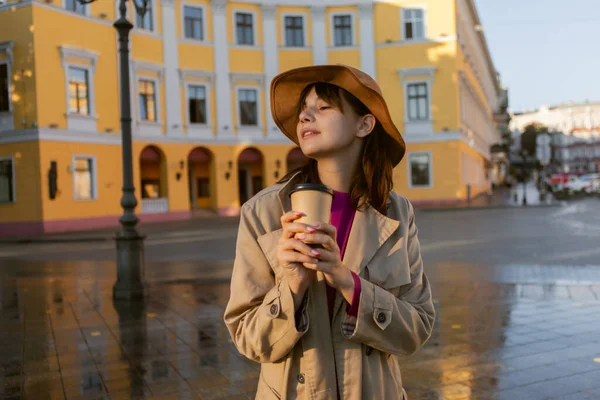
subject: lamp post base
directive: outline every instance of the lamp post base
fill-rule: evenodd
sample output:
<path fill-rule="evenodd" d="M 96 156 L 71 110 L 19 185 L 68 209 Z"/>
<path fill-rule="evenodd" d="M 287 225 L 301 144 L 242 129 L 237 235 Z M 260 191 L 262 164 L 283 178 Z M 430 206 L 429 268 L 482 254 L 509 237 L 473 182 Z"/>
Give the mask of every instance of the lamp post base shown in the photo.
<path fill-rule="evenodd" d="M 113 298 L 116 300 L 127 300 L 144 298 L 147 293 L 147 286 L 145 282 L 144 255 L 144 248 L 143 244 L 144 236 L 140 235 L 137 232 L 131 233 L 118 232 L 115 238 L 117 251 L 117 281 L 113 287 Z"/>

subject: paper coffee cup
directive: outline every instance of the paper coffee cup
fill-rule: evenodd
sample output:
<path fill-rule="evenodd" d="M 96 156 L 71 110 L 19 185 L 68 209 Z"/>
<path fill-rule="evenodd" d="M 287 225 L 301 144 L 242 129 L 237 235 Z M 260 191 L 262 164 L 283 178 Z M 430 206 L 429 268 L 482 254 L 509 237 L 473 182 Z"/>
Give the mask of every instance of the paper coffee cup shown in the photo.
<path fill-rule="evenodd" d="M 297 222 L 313 225 L 317 223 L 330 223 L 331 211 L 331 207 L 334 193 L 332 189 L 322 184 L 312 184 L 307 183 L 303 184 L 297 184 L 291 192 L 290 196 L 293 211 L 305 213 L 306 214 L 297 220 Z"/>

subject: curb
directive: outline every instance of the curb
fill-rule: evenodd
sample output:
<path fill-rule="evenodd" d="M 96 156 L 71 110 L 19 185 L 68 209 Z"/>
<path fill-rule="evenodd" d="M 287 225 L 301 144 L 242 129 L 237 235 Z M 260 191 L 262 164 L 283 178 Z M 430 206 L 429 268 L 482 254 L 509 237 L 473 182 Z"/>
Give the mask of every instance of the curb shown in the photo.
<path fill-rule="evenodd" d="M 423 208 L 415 207 L 415 211 L 422 212 L 441 212 L 464 211 L 479 211 L 490 210 L 513 209 L 521 209 L 546 208 L 556 208 L 566 206 L 566 203 L 560 203 L 556 204 L 544 204 L 521 206 L 523 205 L 509 205 L 487 206 L 472 206 L 450 207 Z"/>
<path fill-rule="evenodd" d="M 64 238 L 49 238 L 39 237 L 27 238 L 5 239 L 0 239 L 0 244 L 13 244 L 17 245 L 28 244 L 39 244 L 66 243 L 80 243 L 105 242 L 114 240 L 112 237 L 99 237 Z"/>

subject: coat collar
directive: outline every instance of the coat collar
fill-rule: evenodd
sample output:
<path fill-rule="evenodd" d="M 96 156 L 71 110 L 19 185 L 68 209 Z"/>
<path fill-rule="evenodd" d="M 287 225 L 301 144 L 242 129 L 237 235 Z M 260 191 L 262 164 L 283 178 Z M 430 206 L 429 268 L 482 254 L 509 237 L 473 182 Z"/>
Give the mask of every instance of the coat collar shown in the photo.
<path fill-rule="evenodd" d="M 363 211 L 357 210 L 353 223 L 346 247 L 344 259 L 344 264 L 354 272 L 360 274 L 364 268 L 383 244 L 400 226 L 400 222 L 394 218 L 394 215 L 386 216 L 379 212 L 370 205 L 367 205 Z M 291 211 L 291 205 L 290 194 L 296 184 L 301 183 L 299 172 L 290 178 L 290 180 L 283 185 L 278 192 L 278 196 L 283 213 Z M 390 213 L 394 208 L 389 208 Z M 392 200 L 388 200 L 389 205 Z"/>

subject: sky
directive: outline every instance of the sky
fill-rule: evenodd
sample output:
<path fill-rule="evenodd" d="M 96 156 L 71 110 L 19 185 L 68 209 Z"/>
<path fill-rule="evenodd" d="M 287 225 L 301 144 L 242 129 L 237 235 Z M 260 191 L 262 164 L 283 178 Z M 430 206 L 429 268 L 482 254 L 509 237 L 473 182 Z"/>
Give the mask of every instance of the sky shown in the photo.
<path fill-rule="evenodd" d="M 500 73 L 502 82 L 509 90 L 509 108 L 513 111 L 524 111 L 538 108 L 543 105 L 550 106 L 570 102 L 600 101 L 600 0 L 475 0 L 486 38 L 496 70 Z"/>

